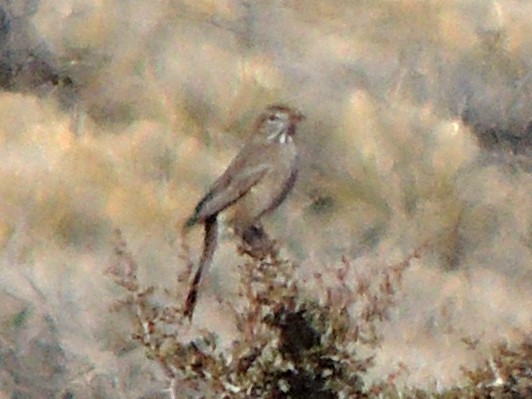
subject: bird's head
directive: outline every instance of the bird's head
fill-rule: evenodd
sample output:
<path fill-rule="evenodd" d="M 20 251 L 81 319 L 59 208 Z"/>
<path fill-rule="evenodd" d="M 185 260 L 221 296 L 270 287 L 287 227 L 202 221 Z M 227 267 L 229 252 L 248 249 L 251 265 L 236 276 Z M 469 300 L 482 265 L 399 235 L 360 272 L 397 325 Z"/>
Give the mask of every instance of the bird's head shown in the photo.
<path fill-rule="evenodd" d="M 257 129 L 262 137 L 264 137 L 270 142 L 278 142 L 283 144 L 292 141 L 292 138 L 295 134 L 297 124 L 304 119 L 304 115 L 300 112 L 284 105 L 271 105 L 260 115 L 257 121 Z"/>

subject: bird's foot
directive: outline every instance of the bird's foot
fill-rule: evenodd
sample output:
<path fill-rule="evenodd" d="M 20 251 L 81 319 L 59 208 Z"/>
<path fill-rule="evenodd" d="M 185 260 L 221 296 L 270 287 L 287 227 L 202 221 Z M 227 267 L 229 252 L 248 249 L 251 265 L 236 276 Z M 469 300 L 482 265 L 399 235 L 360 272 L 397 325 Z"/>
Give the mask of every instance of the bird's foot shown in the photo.
<path fill-rule="evenodd" d="M 278 250 L 276 241 L 270 238 L 261 225 L 253 225 L 246 229 L 242 235 L 242 243 L 238 248 L 239 254 L 247 255 L 255 259 L 262 260 L 269 256 L 274 257 L 278 256 Z"/>

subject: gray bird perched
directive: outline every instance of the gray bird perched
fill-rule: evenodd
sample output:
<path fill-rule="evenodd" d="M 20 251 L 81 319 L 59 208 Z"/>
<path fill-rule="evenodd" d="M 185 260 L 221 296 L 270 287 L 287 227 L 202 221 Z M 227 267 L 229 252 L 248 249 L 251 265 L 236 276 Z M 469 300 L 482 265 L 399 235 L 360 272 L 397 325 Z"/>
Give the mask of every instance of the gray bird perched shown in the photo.
<path fill-rule="evenodd" d="M 293 187 L 297 176 L 298 166 L 297 148 L 294 141 L 296 126 L 304 117 L 300 112 L 284 105 L 271 105 L 257 119 L 253 128 L 252 135 L 247 143 L 231 162 L 223 174 L 213 183 L 208 192 L 197 205 L 192 216 L 186 222 L 187 229 L 197 224 L 204 224 L 205 228 L 204 248 L 198 269 L 192 282 L 185 304 L 185 315 L 191 318 L 197 299 L 198 288 L 203 271 L 212 261 L 217 241 L 217 215 L 228 208 L 232 211 L 228 221 L 235 231 L 252 248 L 263 242 L 262 238 L 264 234 L 260 221 L 262 217 L 277 208 L 285 199 Z"/>

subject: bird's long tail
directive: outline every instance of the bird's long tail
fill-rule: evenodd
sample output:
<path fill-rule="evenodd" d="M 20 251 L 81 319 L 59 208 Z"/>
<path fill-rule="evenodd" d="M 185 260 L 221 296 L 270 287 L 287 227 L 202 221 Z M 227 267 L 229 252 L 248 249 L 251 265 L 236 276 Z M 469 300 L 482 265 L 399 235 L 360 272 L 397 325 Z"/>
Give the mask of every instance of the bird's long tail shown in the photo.
<path fill-rule="evenodd" d="M 218 240 L 218 227 L 217 214 L 216 214 L 206 219 L 204 223 L 205 228 L 204 243 L 202 255 L 200 259 L 199 265 L 188 292 L 185 304 L 184 312 L 185 316 L 191 319 L 197 302 L 199 287 L 203 271 L 211 265 Z"/>

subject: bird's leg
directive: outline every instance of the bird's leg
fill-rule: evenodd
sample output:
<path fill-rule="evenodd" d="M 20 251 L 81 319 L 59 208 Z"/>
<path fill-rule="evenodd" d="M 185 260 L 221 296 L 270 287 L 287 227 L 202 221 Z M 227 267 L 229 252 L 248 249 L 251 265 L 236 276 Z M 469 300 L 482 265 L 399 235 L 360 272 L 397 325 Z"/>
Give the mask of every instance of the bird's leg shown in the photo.
<path fill-rule="evenodd" d="M 239 249 L 241 253 L 245 254 L 253 258 L 263 260 L 267 255 L 276 256 L 276 242 L 268 236 L 261 223 L 260 222 L 256 222 L 242 231 L 240 235 L 243 241 L 243 243 Z"/>

